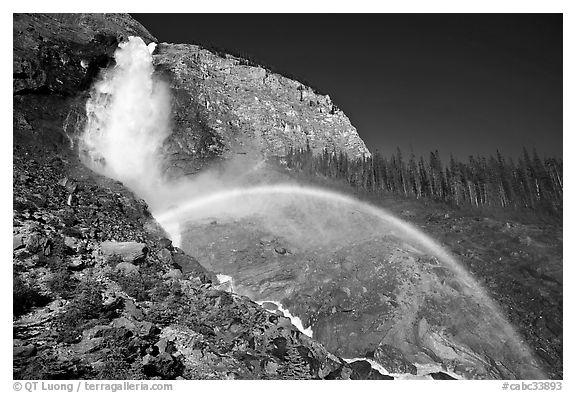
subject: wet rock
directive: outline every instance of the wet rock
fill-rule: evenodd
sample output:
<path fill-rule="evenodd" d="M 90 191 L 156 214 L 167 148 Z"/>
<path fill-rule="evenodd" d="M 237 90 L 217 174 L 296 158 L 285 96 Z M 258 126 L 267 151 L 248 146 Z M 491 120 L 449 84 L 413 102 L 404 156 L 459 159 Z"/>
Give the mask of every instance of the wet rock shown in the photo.
<path fill-rule="evenodd" d="M 443 372 L 435 372 L 428 374 L 435 380 L 455 380 L 457 379 Z"/>
<path fill-rule="evenodd" d="M 207 283 L 218 282 L 217 278 L 215 274 L 207 270 L 194 258 L 184 253 L 180 250 L 179 250 L 173 254 L 173 262 L 175 267 L 180 269 L 185 276 L 194 277 L 199 277 L 203 283 Z"/>
<path fill-rule="evenodd" d="M 415 366 L 406 360 L 402 352 L 398 349 L 387 344 L 381 343 L 375 351 L 374 354 L 374 359 L 387 370 L 392 373 L 399 374 L 404 374 L 408 373 L 416 376 L 417 370 Z"/>
<path fill-rule="evenodd" d="M 158 248 L 163 249 L 165 248 L 166 249 L 170 251 L 173 250 L 172 242 L 170 239 L 166 238 L 161 238 L 158 242 Z"/>
<path fill-rule="evenodd" d="M 110 257 L 115 256 L 120 257 L 123 261 L 128 262 L 135 262 L 140 260 L 146 257 L 148 250 L 147 246 L 143 243 L 133 242 L 126 242 L 106 241 L 101 243 L 101 248 L 102 254 L 106 257 Z"/>
<path fill-rule="evenodd" d="M 354 373 L 354 371 L 350 366 L 346 365 L 340 365 L 337 369 L 333 370 L 327 375 L 326 375 L 325 379 L 330 380 L 347 380 L 351 379 L 351 378 Z"/>
<path fill-rule="evenodd" d="M 373 368 L 369 362 L 365 360 L 360 360 L 348 364 L 353 371 L 352 376 L 351 374 L 350 379 L 355 380 L 394 380 L 394 378 L 387 375 L 383 375 L 379 372 Z"/>
<path fill-rule="evenodd" d="M 372 368 L 369 362 L 364 360 L 359 360 L 361 361 L 355 361 L 349 364 L 350 367 L 354 372 L 351 379 L 367 379 L 369 374 L 372 370 Z"/>

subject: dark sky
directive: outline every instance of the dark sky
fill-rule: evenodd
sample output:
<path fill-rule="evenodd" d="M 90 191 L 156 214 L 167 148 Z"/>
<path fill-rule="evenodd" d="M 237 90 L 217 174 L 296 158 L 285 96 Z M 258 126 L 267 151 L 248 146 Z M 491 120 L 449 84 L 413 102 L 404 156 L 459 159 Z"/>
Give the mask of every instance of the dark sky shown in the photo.
<path fill-rule="evenodd" d="M 431 150 L 438 149 L 445 160 L 450 153 L 463 160 L 470 154 L 489 155 L 498 149 L 506 156 L 518 157 L 524 145 L 531 151 L 535 146 L 540 155 L 562 157 L 562 14 L 552 14 L 252 14 L 132 14 L 162 42 L 208 44 L 235 53 L 244 53 L 272 68 L 287 73 L 329 95 L 348 116 L 371 151 L 392 152 L 399 146 L 406 156 L 412 148 L 417 155 L 428 155 Z"/>

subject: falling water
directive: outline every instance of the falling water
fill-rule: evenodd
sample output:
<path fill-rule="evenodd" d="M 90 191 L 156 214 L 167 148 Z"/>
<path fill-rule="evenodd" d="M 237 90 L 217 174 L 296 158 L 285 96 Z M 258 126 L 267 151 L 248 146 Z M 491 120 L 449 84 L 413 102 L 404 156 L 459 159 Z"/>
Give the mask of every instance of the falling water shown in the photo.
<path fill-rule="evenodd" d="M 86 164 L 97 172 L 121 181 L 145 198 L 153 193 L 161 181 L 159 148 L 170 133 L 169 125 L 170 113 L 170 95 L 168 86 L 154 76 L 152 53 L 155 48 L 154 42 L 147 46 L 140 37 L 129 37 L 129 41 L 121 42 L 114 55 L 115 66 L 103 72 L 99 81 L 93 86 L 90 97 L 86 104 L 87 121 L 80 139 L 81 156 Z"/>

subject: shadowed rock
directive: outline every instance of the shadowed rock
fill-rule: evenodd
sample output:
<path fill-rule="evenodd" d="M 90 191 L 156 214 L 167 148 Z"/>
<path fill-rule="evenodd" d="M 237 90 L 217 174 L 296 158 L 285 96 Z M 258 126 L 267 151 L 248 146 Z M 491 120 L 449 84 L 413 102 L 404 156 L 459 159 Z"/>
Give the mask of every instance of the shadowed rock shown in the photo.
<path fill-rule="evenodd" d="M 429 374 L 434 380 L 454 380 L 457 378 L 454 378 L 451 376 L 445 373 L 441 372 L 437 372 Z"/>
<path fill-rule="evenodd" d="M 385 344 L 380 344 L 376 350 L 374 354 L 374 358 L 378 363 L 382 364 L 385 369 L 392 373 L 405 374 L 407 373 L 415 375 L 417 371 L 416 367 L 412 364 L 404 359 L 404 356 L 401 351 L 389 345 Z"/>

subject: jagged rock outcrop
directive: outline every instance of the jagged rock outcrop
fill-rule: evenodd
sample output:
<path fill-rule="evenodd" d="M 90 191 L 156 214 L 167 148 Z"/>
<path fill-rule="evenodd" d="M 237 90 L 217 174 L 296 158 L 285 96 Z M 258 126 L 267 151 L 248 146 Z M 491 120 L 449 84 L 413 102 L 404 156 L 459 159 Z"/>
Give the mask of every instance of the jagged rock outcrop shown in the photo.
<path fill-rule="evenodd" d="M 65 94 L 75 94 L 80 90 L 88 88 L 100 69 L 107 66 L 119 42 L 131 35 L 139 35 L 146 43 L 157 40 L 142 26 L 127 14 L 14 14 L 13 21 L 13 74 L 14 94 L 22 94 L 31 92 Z"/>
<path fill-rule="evenodd" d="M 70 144 L 74 146 L 76 134 L 83 129 L 85 118 L 85 107 L 89 89 L 103 68 L 113 65 L 113 55 L 119 43 L 131 35 L 138 35 L 147 43 L 156 40 L 145 28 L 127 14 L 13 14 L 13 124 L 16 138 L 21 137 L 25 139 L 32 137 L 42 141 L 43 146 Z"/>
<path fill-rule="evenodd" d="M 211 51 L 195 45 L 162 43 L 158 46 L 154 55 L 154 61 L 157 68 L 170 82 L 173 95 L 174 120 L 173 131 L 166 144 L 166 153 L 171 159 L 171 165 L 189 165 L 195 159 L 218 155 L 257 154 L 268 156 L 285 154 L 290 147 L 305 148 L 308 144 L 313 151 L 317 152 L 323 149 L 343 151 L 354 157 L 370 154 L 348 117 L 332 102 L 329 96 L 317 93 L 310 87 L 251 63 L 244 59 Z"/>

